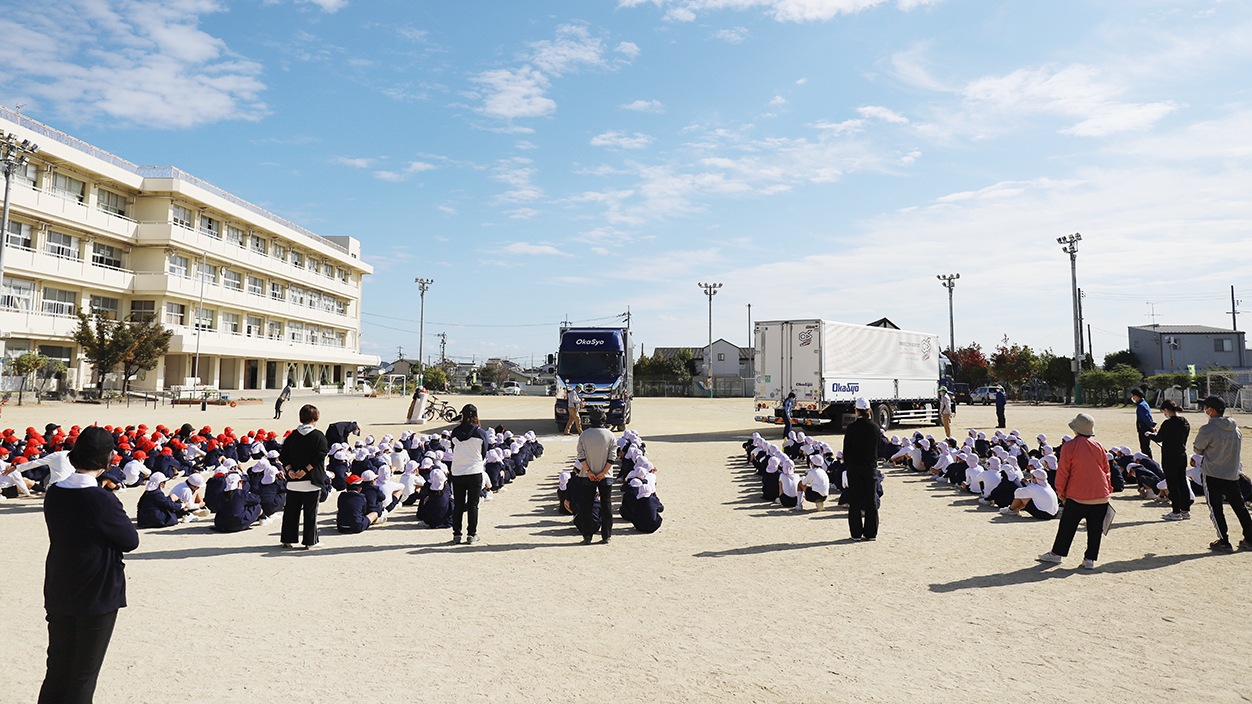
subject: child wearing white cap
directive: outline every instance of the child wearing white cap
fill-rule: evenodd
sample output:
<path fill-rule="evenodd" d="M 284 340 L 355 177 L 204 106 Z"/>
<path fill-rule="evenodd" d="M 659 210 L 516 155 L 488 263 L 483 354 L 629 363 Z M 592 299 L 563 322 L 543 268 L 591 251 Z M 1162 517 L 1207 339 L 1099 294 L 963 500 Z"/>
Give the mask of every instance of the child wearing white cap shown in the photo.
<path fill-rule="evenodd" d="M 1049 520 L 1055 518 L 1060 508 L 1059 499 L 1055 491 L 1049 484 L 1047 471 L 1041 468 L 1031 469 L 1031 481 L 1015 491 L 1012 505 L 1001 509 L 1001 513 L 1007 515 L 1020 515 L 1020 511 L 1024 511 L 1033 518 L 1044 520 Z"/>

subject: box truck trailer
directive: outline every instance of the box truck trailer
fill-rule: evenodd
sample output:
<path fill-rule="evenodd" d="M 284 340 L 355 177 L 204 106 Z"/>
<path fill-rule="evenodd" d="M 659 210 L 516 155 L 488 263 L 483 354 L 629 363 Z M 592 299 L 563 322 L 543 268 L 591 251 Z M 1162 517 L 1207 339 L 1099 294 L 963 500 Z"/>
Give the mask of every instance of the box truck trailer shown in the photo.
<path fill-rule="evenodd" d="M 826 426 L 840 429 L 855 418 L 855 400 L 862 396 L 871 403 L 873 419 L 885 429 L 896 423 L 939 424 L 938 386 L 942 371 L 939 338 L 933 334 L 810 319 L 756 322 L 754 328 L 756 373 L 755 420 L 767 423 L 783 424 L 781 407 L 790 392 L 797 394 L 791 422 L 798 426 Z"/>

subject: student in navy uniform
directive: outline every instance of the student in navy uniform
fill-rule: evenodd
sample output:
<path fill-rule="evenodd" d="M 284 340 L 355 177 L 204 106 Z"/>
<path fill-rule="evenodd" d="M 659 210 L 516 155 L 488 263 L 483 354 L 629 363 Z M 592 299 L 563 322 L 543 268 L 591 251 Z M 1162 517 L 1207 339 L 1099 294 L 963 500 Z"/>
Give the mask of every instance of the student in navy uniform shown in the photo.
<path fill-rule="evenodd" d="M 1171 512 L 1163 515 L 1163 519 L 1174 521 L 1190 519 L 1190 508 L 1193 501 L 1187 482 L 1186 471 L 1188 467 L 1188 450 L 1187 443 L 1190 433 L 1189 423 L 1181 414 L 1181 409 L 1173 400 L 1167 400 L 1162 404 L 1161 409 L 1166 418 L 1150 437 L 1160 443 L 1162 455 L 1160 465 L 1164 474 L 1171 506 Z"/>
<path fill-rule="evenodd" d="M 876 473 L 877 469 L 877 445 L 882 431 L 870 418 L 870 407 L 867 400 L 861 397 L 855 401 L 856 418 L 845 430 L 843 456 L 847 476 L 848 516 L 850 533 L 852 540 L 875 540 L 878 530 L 878 505 Z"/>
<path fill-rule="evenodd" d="M 102 428 L 88 427 L 81 432 L 69 457 L 76 473 L 49 487 L 43 505 L 49 540 L 45 571 L 44 598 L 49 637 L 46 674 L 37 700 L 42 704 L 58 702 L 91 702 L 119 609 L 126 606 L 123 554 L 134 550 L 139 544 L 138 534 L 116 496 L 99 487 L 95 476 L 110 465 L 115 447 L 112 435 Z"/>
<path fill-rule="evenodd" d="M 285 508 L 286 500 L 286 486 L 280 470 L 274 464 L 268 464 L 263 472 L 257 494 L 261 502 L 262 510 L 261 524 L 266 525 L 276 515 Z"/>
<path fill-rule="evenodd" d="M 356 421 L 341 421 L 329 425 L 326 433 L 326 437 L 329 444 L 335 444 L 342 443 L 347 445 L 349 435 L 355 435 L 360 436 L 361 430 Z"/>
<path fill-rule="evenodd" d="M 215 514 L 213 529 L 220 532 L 239 532 L 248 529 L 260 519 L 263 511 L 260 498 L 249 490 L 249 486 L 237 473 L 227 477 L 221 510 Z"/>
<path fill-rule="evenodd" d="M 447 481 L 446 472 L 439 466 L 430 471 L 428 480 L 423 486 L 420 492 L 417 513 L 417 519 L 430 528 L 448 528 L 452 526 L 453 503 L 451 489 Z"/>
<path fill-rule="evenodd" d="M 139 528 L 151 528 L 168 527 L 178 524 L 180 519 L 188 513 L 181 504 L 165 494 L 162 488 L 167 479 L 164 474 L 155 471 L 149 479 L 144 492 L 139 499 L 137 510 L 136 523 Z"/>
<path fill-rule="evenodd" d="M 354 534 L 363 532 L 378 520 L 379 514 L 368 507 L 368 500 L 362 493 L 364 482 L 363 478 L 357 475 L 351 475 L 346 478 L 347 489 L 339 495 L 337 502 L 336 529 L 341 533 Z"/>
<path fill-rule="evenodd" d="M 662 524 L 663 518 L 660 514 L 664 511 L 664 507 L 655 493 L 655 486 L 649 482 L 641 482 L 632 505 L 630 521 L 636 530 L 642 533 L 649 534 L 656 532 Z"/>

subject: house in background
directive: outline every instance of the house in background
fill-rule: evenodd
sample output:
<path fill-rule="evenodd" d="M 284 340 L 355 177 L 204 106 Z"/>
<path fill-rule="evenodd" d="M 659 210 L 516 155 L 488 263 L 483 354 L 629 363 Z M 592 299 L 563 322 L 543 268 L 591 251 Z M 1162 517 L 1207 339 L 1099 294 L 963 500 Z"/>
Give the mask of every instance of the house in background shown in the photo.
<path fill-rule="evenodd" d="M 1252 357 L 1246 347 L 1245 332 L 1200 325 L 1146 325 L 1128 327 L 1129 349 L 1139 358 L 1139 371 L 1148 377 L 1160 373 L 1184 372 L 1192 365 L 1198 370 L 1208 367 L 1223 367 L 1233 369 L 1246 368 Z"/>

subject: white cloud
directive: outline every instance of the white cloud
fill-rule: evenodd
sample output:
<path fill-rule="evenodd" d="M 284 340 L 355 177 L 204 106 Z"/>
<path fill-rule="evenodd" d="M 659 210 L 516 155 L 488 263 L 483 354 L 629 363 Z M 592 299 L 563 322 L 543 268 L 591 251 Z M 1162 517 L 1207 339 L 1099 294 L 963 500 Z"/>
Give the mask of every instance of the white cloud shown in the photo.
<path fill-rule="evenodd" d="M 530 219 L 538 215 L 542 214 L 542 211 L 530 208 L 521 208 L 507 211 L 504 212 L 509 215 L 511 219 Z"/>
<path fill-rule="evenodd" d="M 632 7 L 650 2 L 658 6 L 669 6 L 664 18 L 672 20 L 687 22 L 695 20 L 698 12 L 709 12 L 723 10 L 746 10 L 763 6 L 778 22 L 805 22 L 829 20 L 840 14 L 850 14 L 886 3 L 890 0 L 619 0 L 619 6 Z M 922 5 L 935 3 L 940 0 L 897 0 L 897 7 L 906 11 Z"/>
<path fill-rule="evenodd" d="M 544 94 L 549 85 L 548 78 L 528 65 L 517 68 L 497 69 L 482 72 L 472 80 L 484 86 L 487 93 L 483 98 L 483 104 L 479 111 L 486 115 L 508 120 L 529 117 L 539 117 L 552 113 L 556 108 L 556 103 Z"/>
<path fill-rule="evenodd" d="M 374 163 L 375 160 L 371 158 L 355 158 L 339 156 L 334 158 L 331 163 L 358 168 L 367 168 Z"/>
<path fill-rule="evenodd" d="M 780 95 L 776 95 L 769 103 L 769 105 L 774 106 L 780 106 L 788 104 L 788 101 Z"/>
<path fill-rule="evenodd" d="M 140 0 L 114 5 L 88 0 L 72 2 L 19 4 L 19 12 L 5 12 L 0 21 L 0 75 L 6 76 L 6 92 L 29 97 L 31 110 L 41 109 L 73 122 L 96 121 L 106 118 L 158 128 L 182 128 L 234 119 L 258 120 L 269 111 L 259 96 L 266 86 L 260 81 L 261 65 L 233 53 L 222 40 L 199 29 L 200 17 L 225 9 L 212 1 L 150 2 Z"/>
<path fill-rule="evenodd" d="M 716 31 L 710 37 L 721 40 L 729 43 L 736 44 L 743 42 L 747 37 L 750 31 L 743 27 L 735 27 L 732 29 L 725 29 Z"/>
<path fill-rule="evenodd" d="M 641 149 L 647 147 L 654 141 L 653 137 L 637 132 L 630 136 L 621 131 L 612 130 L 593 137 L 589 143 L 593 146 L 600 146 L 624 149 Z"/>
<path fill-rule="evenodd" d="M 532 160 L 521 157 L 515 157 L 507 159 L 500 160 L 493 169 L 493 179 L 512 186 L 511 190 L 493 197 L 492 202 L 496 204 L 511 203 L 518 203 L 535 200 L 543 197 L 543 190 L 531 182 L 537 171 L 532 165 Z"/>
<path fill-rule="evenodd" d="M 529 44 L 534 51 L 529 61 L 540 70 L 552 75 L 558 75 L 582 65 L 598 65 L 602 63 L 603 47 L 600 39 L 591 37 L 586 27 L 575 25 L 562 25 L 557 28 L 555 40 L 543 40 Z"/>
<path fill-rule="evenodd" d="M 534 150 L 539 148 L 538 146 L 527 140 L 520 140 L 514 144 L 514 148 L 522 150 Z"/>
<path fill-rule="evenodd" d="M 661 102 L 657 100 L 651 100 L 647 101 L 640 99 L 627 104 L 620 105 L 619 109 L 629 110 L 641 112 L 658 113 L 664 113 L 664 108 Z"/>
<path fill-rule="evenodd" d="M 892 73 L 899 79 L 909 85 L 933 91 L 948 92 L 953 89 L 931 76 L 926 64 L 924 55 L 927 48 L 926 44 L 918 43 L 907 50 L 894 53 L 891 58 Z"/>
<path fill-rule="evenodd" d="M 889 123 L 898 124 L 908 124 L 909 120 L 905 117 L 887 108 L 879 106 L 862 106 L 856 111 L 865 118 L 874 119 L 878 119 Z"/>
<path fill-rule="evenodd" d="M 304 3 L 316 5 L 325 12 L 332 14 L 347 6 L 347 0 L 300 0 Z"/>
<path fill-rule="evenodd" d="M 801 78 L 796 81 L 796 85 L 803 85 L 808 82 L 808 78 Z"/>
<path fill-rule="evenodd" d="M 458 215 L 458 211 L 450 206 L 446 205 L 440 205 L 435 208 L 446 215 L 453 216 Z"/>
<path fill-rule="evenodd" d="M 561 251 L 555 247 L 550 245 L 534 244 L 523 242 L 516 242 L 502 248 L 503 251 L 510 254 L 527 255 L 547 255 L 564 256 L 569 257 L 574 255 Z"/>
<path fill-rule="evenodd" d="M 398 182 L 407 181 L 412 175 L 431 170 L 436 169 L 436 166 L 425 162 L 415 161 L 408 163 L 404 168 L 398 171 L 390 171 L 382 170 L 374 172 L 375 177 L 384 180 L 392 182 Z"/>
<path fill-rule="evenodd" d="M 637 45 L 631 42 L 622 41 L 615 47 L 614 51 L 625 55 L 629 59 L 633 59 L 639 55 L 641 51 Z"/>

